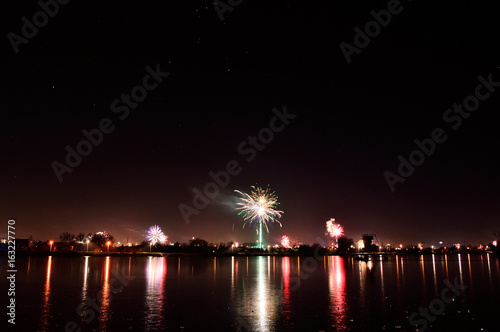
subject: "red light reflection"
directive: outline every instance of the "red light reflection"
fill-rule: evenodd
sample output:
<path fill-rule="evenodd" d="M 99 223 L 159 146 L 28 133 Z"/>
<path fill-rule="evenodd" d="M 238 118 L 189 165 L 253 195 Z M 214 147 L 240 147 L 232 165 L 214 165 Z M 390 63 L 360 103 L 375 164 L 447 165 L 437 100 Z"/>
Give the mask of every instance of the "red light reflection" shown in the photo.
<path fill-rule="evenodd" d="M 330 305 L 330 315 L 336 327 L 336 331 L 347 331 L 347 304 L 345 300 L 346 294 L 345 288 L 346 284 L 346 279 L 344 263 L 344 259 L 339 256 L 328 256 L 328 278 L 330 297 L 331 302 Z"/>

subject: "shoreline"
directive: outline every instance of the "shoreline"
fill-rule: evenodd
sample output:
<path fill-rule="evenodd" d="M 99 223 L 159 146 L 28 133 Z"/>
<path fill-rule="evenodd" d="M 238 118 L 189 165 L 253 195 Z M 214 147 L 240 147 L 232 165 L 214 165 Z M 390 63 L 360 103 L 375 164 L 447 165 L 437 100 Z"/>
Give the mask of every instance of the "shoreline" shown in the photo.
<path fill-rule="evenodd" d="M 98 257 L 146 257 L 150 256 L 155 257 L 182 256 L 190 257 L 190 256 L 213 257 L 242 257 L 265 256 L 292 257 L 305 257 L 316 256 L 312 253 L 301 253 L 289 252 L 285 253 L 275 252 L 250 252 L 228 253 L 200 253 L 178 252 L 97 252 L 75 251 L 51 252 L 23 251 L 17 251 L 15 256 L 22 257 L 46 257 L 50 256 L 61 257 L 81 257 L 85 256 Z M 319 256 L 332 256 L 355 257 L 359 255 L 386 256 L 394 256 L 398 255 L 402 256 L 439 255 L 454 255 L 459 254 L 488 255 L 486 254 L 497 255 L 492 251 L 466 251 L 461 253 L 453 252 L 406 252 L 402 253 L 394 252 L 382 252 L 338 253 L 318 253 Z M 7 256 L 7 252 L 0 252 L 0 256 Z"/>

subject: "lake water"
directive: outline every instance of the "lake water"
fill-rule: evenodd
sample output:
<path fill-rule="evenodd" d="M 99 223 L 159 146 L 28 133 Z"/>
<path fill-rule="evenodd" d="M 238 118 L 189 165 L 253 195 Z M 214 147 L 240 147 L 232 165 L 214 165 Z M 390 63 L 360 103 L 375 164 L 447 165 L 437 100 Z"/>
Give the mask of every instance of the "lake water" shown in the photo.
<path fill-rule="evenodd" d="M 490 255 L 452 254 L 420 256 L 391 256 L 388 261 L 360 262 L 351 257 L 329 256 L 315 258 L 259 256 L 247 257 L 215 257 L 187 256 L 147 257 L 17 257 L 16 331 L 63 331 L 67 330 L 98 331 L 154 331 L 158 330 L 189 331 L 416 331 L 408 321 L 413 312 L 417 312 L 412 319 L 427 321 L 429 331 L 482 331 L 499 331 L 500 269 L 498 257 Z M 0 257 L 2 293 L 9 289 L 6 279 L 7 257 Z M 418 312 L 419 307 L 428 308 L 431 303 L 433 307 L 426 318 Z M 454 294 L 446 284 L 447 279 L 451 285 L 456 284 L 456 298 L 448 301 Z M 1 326 L 8 326 L 4 313 Z"/>

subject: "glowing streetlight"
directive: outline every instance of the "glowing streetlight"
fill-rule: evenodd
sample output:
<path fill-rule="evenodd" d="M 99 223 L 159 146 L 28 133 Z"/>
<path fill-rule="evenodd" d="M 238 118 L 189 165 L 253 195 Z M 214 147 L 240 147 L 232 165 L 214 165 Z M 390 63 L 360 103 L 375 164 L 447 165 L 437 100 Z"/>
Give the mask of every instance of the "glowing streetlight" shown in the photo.
<path fill-rule="evenodd" d="M 109 240 L 107 243 L 108 251 L 109 254 L 109 247 L 111 243 Z"/>
<path fill-rule="evenodd" d="M 88 251 L 88 246 L 90 241 L 87 239 L 86 243 L 87 247 L 87 253 Z"/>
<path fill-rule="evenodd" d="M 52 240 L 49 242 L 50 248 L 49 252 L 50 251 L 52 251 L 53 240 L 52 242 Z"/>

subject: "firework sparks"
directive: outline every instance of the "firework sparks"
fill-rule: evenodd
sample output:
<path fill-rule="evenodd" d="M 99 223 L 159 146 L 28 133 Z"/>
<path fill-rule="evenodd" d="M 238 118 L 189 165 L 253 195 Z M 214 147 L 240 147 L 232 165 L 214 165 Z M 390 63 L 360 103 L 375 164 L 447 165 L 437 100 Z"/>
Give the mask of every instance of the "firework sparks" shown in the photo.
<path fill-rule="evenodd" d="M 148 233 L 148 240 L 153 246 L 157 243 L 164 244 L 167 242 L 167 236 L 166 236 L 158 225 L 154 225 L 149 228 Z"/>
<path fill-rule="evenodd" d="M 290 248 L 290 238 L 288 236 L 284 235 L 283 235 L 281 239 L 281 246 L 284 248 Z"/>
<path fill-rule="evenodd" d="M 342 226 L 339 224 L 335 223 L 335 219 L 331 218 L 330 220 L 326 222 L 326 227 L 327 231 L 326 231 L 325 235 L 329 235 L 330 237 L 335 238 L 336 242 L 338 242 L 338 238 L 342 236 L 344 234 L 344 230 Z"/>
<path fill-rule="evenodd" d="M 242 197 L 239 198 L 240 201 L 236 203 L 236 210 L 239 210 L 238 215 L 243 215 L 244 223 L 243 228 L 248 221 L 248 225 L 255 224 L 264 225 L 268 234 L 269 232 L 268 224 L 276 222 L 282 227 L 282 225 L 279 221 L 283 212 L 275 209 L 277 205 L 279 205 L 276 194 L 269 188 L 265 189 L 252 186 L 252 190 L 250 194 L 245 193 L 235 190 L 235 192 L 239 193 Z M 259 233 L 258 228 L 256 233 Z"/>

